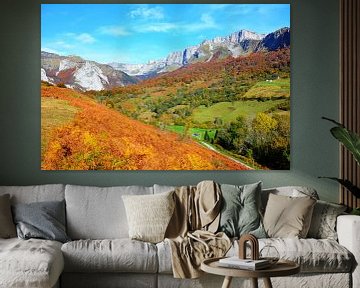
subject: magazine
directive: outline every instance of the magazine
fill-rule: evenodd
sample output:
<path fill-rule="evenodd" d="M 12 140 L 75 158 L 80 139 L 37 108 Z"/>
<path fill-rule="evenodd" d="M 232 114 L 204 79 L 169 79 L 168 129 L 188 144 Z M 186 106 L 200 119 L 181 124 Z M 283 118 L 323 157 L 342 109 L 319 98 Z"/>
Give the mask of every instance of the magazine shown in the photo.
<path fill-rule="evenodd" d="M 223 258 L 219 260 L 219 266 L 231 268 L 243 269 L 252 270 L 256 270 L 263 269 L 267 268 L 271 266 L 271 262 L 269 260 L 265 259 L 254 260 L 250 259 L 241 259 L 237 256 L 227 258 Z"/>

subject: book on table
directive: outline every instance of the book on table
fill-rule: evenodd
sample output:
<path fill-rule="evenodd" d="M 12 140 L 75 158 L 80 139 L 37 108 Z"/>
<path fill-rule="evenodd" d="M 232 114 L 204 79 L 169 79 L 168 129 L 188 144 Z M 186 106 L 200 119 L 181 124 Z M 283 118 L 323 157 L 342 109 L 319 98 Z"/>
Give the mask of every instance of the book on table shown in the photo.
<path fill-rule="evenodd" d="M 254 260 L 250 259 L 241 259 L 237 256 L 232 256 L 234 257 L 223 258 L 219 260 L 219 266 L 231 268 L 243 269 L 252 270 L 258 270 L 267 268 L 271 266 L 271 262 L 269 260 L 265 259 Z"/>

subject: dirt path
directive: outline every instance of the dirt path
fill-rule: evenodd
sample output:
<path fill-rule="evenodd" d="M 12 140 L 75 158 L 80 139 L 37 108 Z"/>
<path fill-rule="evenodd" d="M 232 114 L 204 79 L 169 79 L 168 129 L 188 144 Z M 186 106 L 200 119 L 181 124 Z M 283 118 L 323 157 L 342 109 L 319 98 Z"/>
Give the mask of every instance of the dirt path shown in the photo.
<path fill-rule="evenodd" d="M 255 169 L 236 159 L 232 157 L 222 153 L 209 144 L 205 142 L 201 142 L 203 141 L 200 142 L 202 146 L 204 146 L 209 149 L 223 156 L 224 157 L 225 157 L 239 164 L 244 166 L 250 170 L 255 170 Z"/>

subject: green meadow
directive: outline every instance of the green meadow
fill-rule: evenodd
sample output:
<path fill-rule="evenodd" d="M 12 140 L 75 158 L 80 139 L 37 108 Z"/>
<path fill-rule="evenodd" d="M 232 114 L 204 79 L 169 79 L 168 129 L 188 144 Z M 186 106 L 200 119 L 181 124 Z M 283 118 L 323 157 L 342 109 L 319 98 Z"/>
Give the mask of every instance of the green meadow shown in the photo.
<path fill-rule="evenodd" d="M 70 123 L 74 118 L 79 108 L 72 106 L 66 101 L 53 98 L 49 97 L 42 97 L 41 102 L 41 132 L 42 130 L 41 139 L 41 151 L 43 151 L 47 145 L 50 136 L 52 131 L 56 128 L 67 123 Z"/>
<path fill-rule="evenodd" d="M 277 107 L 282 104 L 284 104 L 289 100 L 283 99 L 279 100 L 269 100 L 264 102 L 253 100 L 243 101 L 227 102 L 223 102 L 217 103 L 209 107 L 200 106 L 194 110 L 193 115 L 193 120 L 198 123 L 213 122 L 217 119 L 221 119 L 223 123 L 228 123 L 236 120 L 240 116 L 253 118 L 257 113 L 269 111 L 271 109 L 276 110 Z"/>

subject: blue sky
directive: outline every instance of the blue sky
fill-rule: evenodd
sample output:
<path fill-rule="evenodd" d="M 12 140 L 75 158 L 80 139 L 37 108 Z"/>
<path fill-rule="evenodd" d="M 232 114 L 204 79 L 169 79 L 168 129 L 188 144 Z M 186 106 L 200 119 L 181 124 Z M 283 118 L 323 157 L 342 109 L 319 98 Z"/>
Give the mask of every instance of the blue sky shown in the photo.
<path fill-rule="evenodd" d="M 64 55 L 75 55 L 102 63 L 116 62 L 127 63 L 142 63 L 166 57 L 169 52 L 182 50 L 187 47 L 201 43 L 203 40 L 225 35 L 244 29 L 260 33 L 269 33 L 286 26 L 290 28 L 290 4 L 285 4 L 41 4 L 41 50 Z"/>

